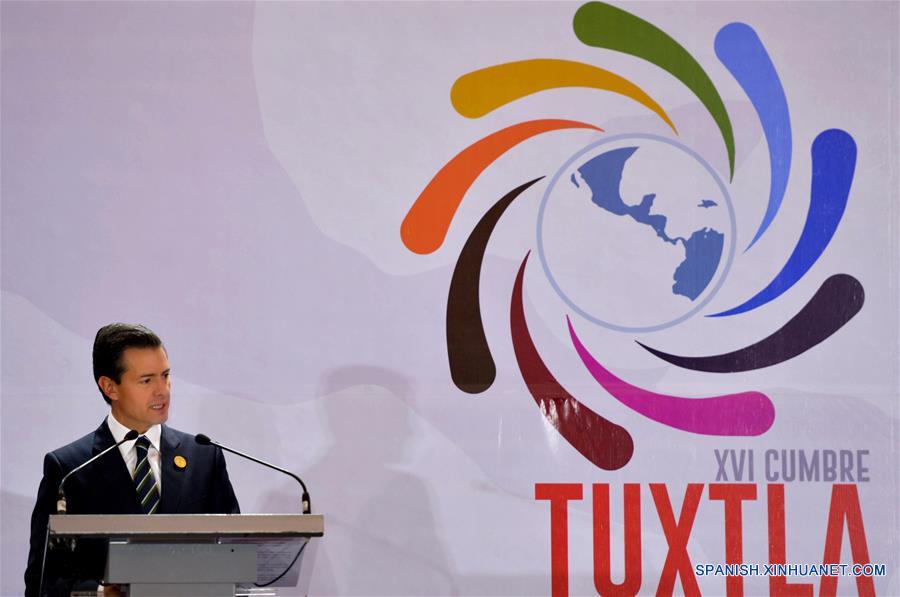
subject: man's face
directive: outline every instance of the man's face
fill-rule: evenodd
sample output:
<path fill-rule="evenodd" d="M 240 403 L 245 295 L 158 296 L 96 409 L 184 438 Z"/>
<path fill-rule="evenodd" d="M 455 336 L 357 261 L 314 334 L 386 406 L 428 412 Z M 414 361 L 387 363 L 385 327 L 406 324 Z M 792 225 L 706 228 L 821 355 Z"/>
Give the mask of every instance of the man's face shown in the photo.
<path fill-rule="evenodd" d="M 143 433 L 153 425 L 163 423 L 167 420 L 171 388 L 169 364 L 165 350 L 161 347 L 155 348 L 128 348 L 123 352 L 122 361 L 124 368 L 120 383 L 104 376 L 99 379 L 101 387 L 112 402 L 111 406 L 113 416 L 125 426 Z"/>

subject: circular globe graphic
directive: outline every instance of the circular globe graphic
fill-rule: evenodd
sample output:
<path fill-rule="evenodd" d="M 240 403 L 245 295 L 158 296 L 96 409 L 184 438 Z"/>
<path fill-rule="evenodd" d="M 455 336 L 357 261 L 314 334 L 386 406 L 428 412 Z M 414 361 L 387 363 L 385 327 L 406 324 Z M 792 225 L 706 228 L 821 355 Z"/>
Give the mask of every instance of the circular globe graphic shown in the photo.
<path fill-rule="evenodd" d="M 605 138 L 578 151 L 550 179 L 539 207 L 536 238 L 539 260 L 550 285 L 568 307 L 583 318 L 611 330 L 634 333 L 665 330 L 703 311 L 724 284 L 735 255 L 736 221 L 728 191 L 718 175 L 700 155 L 673 139 L 635 132 Z M 630 432 L 582 403 L 557 380 L 535 344 L 527 324 L 523 288 L 530 250 L 520 263 L 509 302 L 509 326 L 515 357 L 523 380 L 546 422 L 592 463 L 603 470 L 618 470 L 630 462 L 634 446 Z M 572 346 L 588 372 L 611 397 L 649 419 L 675 429 L 710 436 L 757 436 L 768 432 L 775 419 L 774 403 L 763 392 L 745 391 L 704 397 L 664 394 L 634 385 L 612 373 L 580 339 L 575 329 L 584 327 L 564 314 Z M 730 308 L 704 311 L 706 317 L 719 318 L 746 313 L 776 300 L 803 278 L 829 245 L 845 210 L 855 172 L 857 149 L 852 135 L 840 129 L 826 129 L 811 144 L 812 178 L 806 224 L 784 265 L 764 288 Z M 762 369 L 794 359 L 836 333 L 861 310 L 866 295 L 861 283 L 849 274 L 833 274 L 792 318 L 766 337 L 735 350 L 701 356 L 668 353 L 640 341 L 637 345 L 672 366 L 696 372 L 733 373 Z M 458 254 L 447 297 L 447 353 L 452 380 L 460 391 L 476 395 L 491 387 L 498 373 L 485 332 L 479 296 L 485 253 L 493 231 L 509 206 L 544 177 L 540 176 L 511 189 L 483 213 Z M 432 178 L 405 215 L 400 231 L 405 246 L 416 254 L 431 254 L 441 247 L 461 202 L 478 176 L 508 150 L 540 134 L 563 130 L 604 130 L 588 122 L 545 118 L 518 122 L 473 142 L 453 157 Z M 726 106 L 700 64 L 680 44 L 649 22 L 603 2 L 588 2 L 577 10 L 572 27 L 583 44 L 636 56 L 664 69 L 691 89 L 717 125 L 723 141 L 729 175 L 735 176 L 735 137 Z M 747 93 L 763 127 L 770 160 L 769 194 L 764 215 L 745 250 L 749 251 L 774 221 L 785 196 L 794 150 L 787 102 L 780 79 L 758 35 L 750 26 L 736 21 L 721 28 L 715 38 L 716 55 Z M 680 132 L 660 105 L 627 79 L 589 64 L 544 58 L 492 65 L 458 77 L 451 91 L 451 102 L 460 115 L 475 119 L 533 93 L 564 87 L 584 87 L 610 91 L 629 97 L 657 114 L 677 136 Z"/>
<path fill-rule="evenodd" d="M 734 254 L 736 225 L 731 198 L 715 171 L 697 154 L 681 144 L 663 137 L 636 134 L 616 136 L 587 146 L 570 158 L 553 177 L 542 200 L 538 218 L 537 243 L 541 263 L 552 286 L 567 304 L 585 318 L 610 329 L 632 332 L 651 332 L 673 326 L 691 317 L 710 301 L 725 280 Z"/>

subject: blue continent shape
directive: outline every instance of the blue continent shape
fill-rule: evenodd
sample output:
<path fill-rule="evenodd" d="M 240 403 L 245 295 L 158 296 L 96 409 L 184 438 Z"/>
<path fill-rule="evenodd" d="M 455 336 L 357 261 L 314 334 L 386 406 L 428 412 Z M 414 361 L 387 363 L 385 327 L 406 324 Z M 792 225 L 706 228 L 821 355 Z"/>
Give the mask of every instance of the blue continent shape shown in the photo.
<path fill-rule="evenodd" d="M 693 301 L 699 296 L 712 280 L 719 263 L 724 243 L 724 234 L 710 228 L 704 228 L 693 232 L 689 238 L 683 242 L 685 250 L 685 258 L 675 271 L 673 278 L 675 282 L 672 288 L 673 294 L 686 296 Z"/>
<path fill-rule="evenodd" d="M 592 192 L 592 202 L 600 208 L 616 216 L 627 216 L 639 223 L 651 227 L 660 239 L 672 245 L 681 244 L 685 251 L 685 258 L 677 267 L 673 275 L 674 284 L 672 288 L 673 294 L 684 296 L 693 301 L 700 295 L 710 282 L 719 264 L 724 243 L 724 234 L 710 228 L 694 231 L 688 239 L 680 237 L 671 238 L 666 233 L 667 217 L 660 214 L 649 214 L 657 194 L 645 194 L 639 205 L 627 205 L 620 195 L 620 186 L 625 164 L 638 148 L 632 146 L 609 151 L 590 159 L 577 170 Z M 699 207 L 707 208 L 717 205 L 713 200 L 701 200 Z M 569 180 L 579 188 L 577 177 L 573 174 Z"/>
<path fill-rule="evenodd" d="M 625 203 L 620 194 L 620 185 L 625 163 L 638 148 L 633 146 L 609 151 L 593 158 L 581 166 L 577 171 L 592 191 L 592 203 L 616 216 L 628 216 L 640 223 L 650 226 L 663 241 L 676 245 L 676 240 L 667 236 L 665 232 L 667 218 L 662 215 L 649 213 L 655 199 L 656 194 L 646 194 L 640 204 L 632 206 Z"/>

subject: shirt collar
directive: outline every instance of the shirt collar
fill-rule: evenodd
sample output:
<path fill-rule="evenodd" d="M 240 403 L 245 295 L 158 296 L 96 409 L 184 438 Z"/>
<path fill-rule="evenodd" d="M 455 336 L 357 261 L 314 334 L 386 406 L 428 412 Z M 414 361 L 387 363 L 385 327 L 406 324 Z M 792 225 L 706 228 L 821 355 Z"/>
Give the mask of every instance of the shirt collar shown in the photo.
<path fill-rule="evenodd" d="M 107 418 L 107 424 L 111 432 L 116 443 L 122 441 L 130 429 L 120 423 L 110 412 Z M 143 435 L 149 439 L 153 447 L 160 452 L 161 429 L 161 425 L 157 424 L 150 427 Z M 123 443 L 121 447 L 123 449 L 131 448 L 136 440 Z"/>

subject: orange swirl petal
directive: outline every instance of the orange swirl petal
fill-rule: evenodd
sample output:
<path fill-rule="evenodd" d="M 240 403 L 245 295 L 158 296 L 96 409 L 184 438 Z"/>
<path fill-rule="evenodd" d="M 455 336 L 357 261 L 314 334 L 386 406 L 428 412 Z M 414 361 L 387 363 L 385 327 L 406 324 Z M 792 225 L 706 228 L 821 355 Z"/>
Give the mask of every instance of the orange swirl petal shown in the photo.
<path fill-rule="evenodd" d="M 578 121 L 555 119 L 542 119 L 516 124 L 496 132 L 470 145 L 448 162 L 432 179 L 409 210 L 401 225 L 401 238 L 405 246 L 411 251 L 418 254 L 429 254 L 438 249 L 444 241 L 451 222 L 466 192 L 482 172 L 509 149 L 528 139 L 545 132 L 567 129 L 587 129 L 603 131 L 596 126 Z"/>

